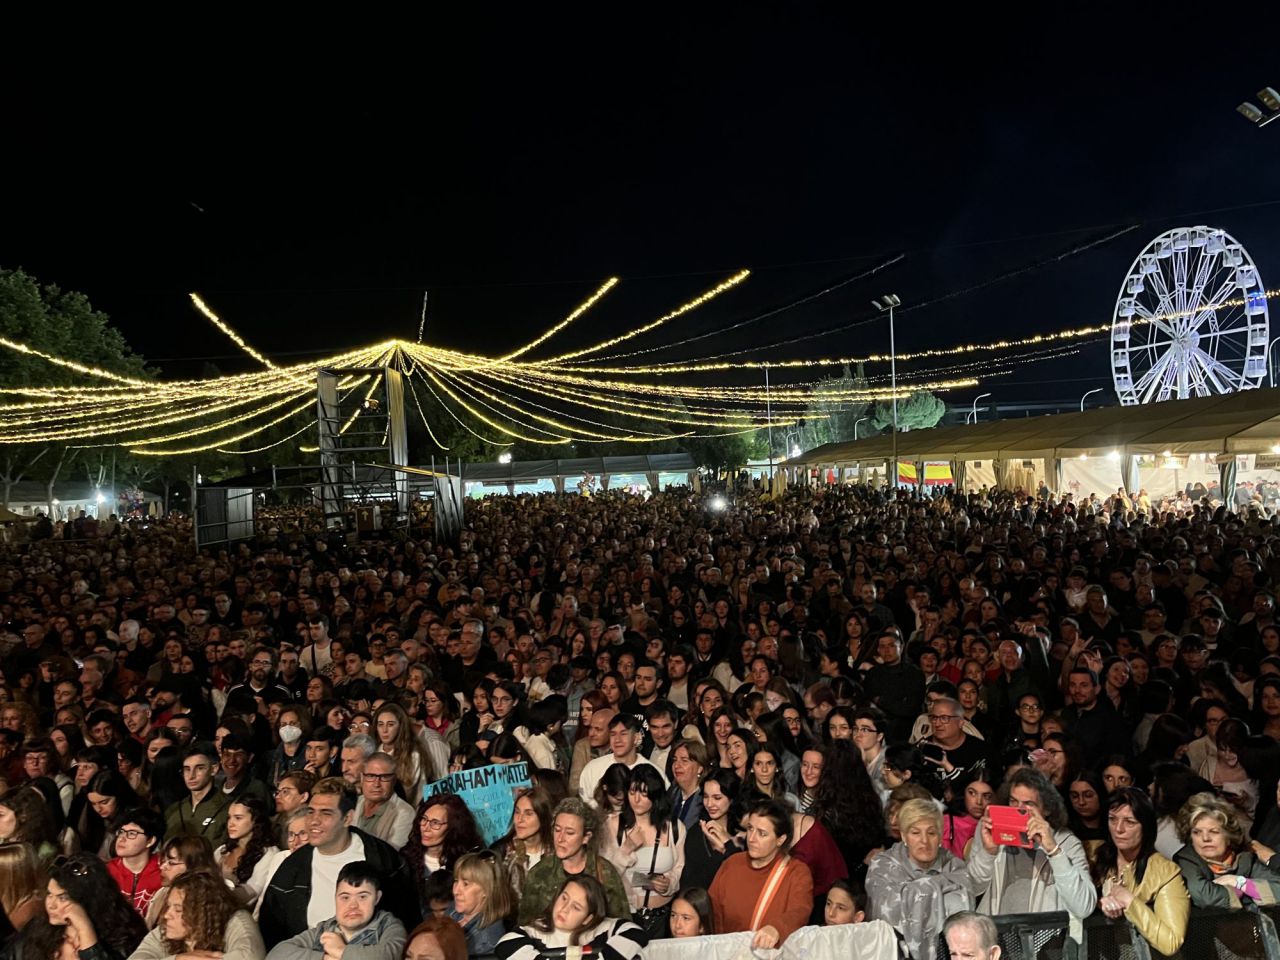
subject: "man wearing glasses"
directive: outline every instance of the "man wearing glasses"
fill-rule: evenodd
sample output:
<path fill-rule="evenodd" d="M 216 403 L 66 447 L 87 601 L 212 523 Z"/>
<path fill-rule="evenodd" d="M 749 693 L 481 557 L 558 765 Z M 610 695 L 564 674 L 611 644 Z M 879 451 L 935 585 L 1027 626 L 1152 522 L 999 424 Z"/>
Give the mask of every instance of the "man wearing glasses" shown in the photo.
<path fill-rule="evenodd" d="M 413 929 L 421 918 L 416 884 L 399 852 L 390 845 L 353 825 L 360 797 L 342 777 L 331 777 L 318 782 L 313 789 L 308 827 L 309 845 L 290 854 L 273 876 L 263 896 L 260 923 L 263 939 L 268 948 L 332 918 L 339 877 L 346 864 L 364 860 L 381 876 L 384 893 L 381 906 L 399 919 L 406 929 Z"/>
<path fill-rule="evenodd" d="M 968 736 L 963 729 L 965 718 L 963 706 L 956 700 L 949 698 L 938 698 L 929 705 L 928 718 L 932 734 L 921 746 L 921 751 L 925 758 L 938 766 L 938 776 L 944 780 L 966 780 L 972 775 L 985 769 L 987 762 L 987 751 L 982 741 Z"/>
<path fill-rule="evenodd" d="M 356 827 L 385 841 L 395 849 L 401 849 L 405 846 L 414 822 L 415 808 L 396 794 L 395 760 L 387 754 L 379 752 L 371 755 L 364 765 L 359 786 L 361 799 L 357 807 Z"/>
<path fill-rule="evenodd" d="M 138 914 L 145 919 L 151 902 L 162 885 L 158 850 L 164 826 L 158 815 L 146 808 L 136 808 L 123 813 L 115 830 L 115 849 L 117 856 L 106 863 L 107 871 Z"/>

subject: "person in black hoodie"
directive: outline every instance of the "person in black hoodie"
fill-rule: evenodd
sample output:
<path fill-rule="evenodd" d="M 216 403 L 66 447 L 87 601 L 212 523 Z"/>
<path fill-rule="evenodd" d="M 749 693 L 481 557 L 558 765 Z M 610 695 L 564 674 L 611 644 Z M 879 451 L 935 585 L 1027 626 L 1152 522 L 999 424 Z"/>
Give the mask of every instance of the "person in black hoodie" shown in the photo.
<path fill-rule="evenodd" d="M 341 777 L 330 777 L 314 785 L 311 798 L 312 815 L 308 818 L 309 844 L 292 853 L 279 868 L 264 893 L 260 921 L 262 936 L 268 949 L 332 916 L 337 875 L 345 863 L 363 860 L 380 873 L 385 891 L 381 907 L 395 916 L 410 930 L 422 919 L 415 885 L 400 854 L 384 841 L 351 826 L 359 797 Z"/>

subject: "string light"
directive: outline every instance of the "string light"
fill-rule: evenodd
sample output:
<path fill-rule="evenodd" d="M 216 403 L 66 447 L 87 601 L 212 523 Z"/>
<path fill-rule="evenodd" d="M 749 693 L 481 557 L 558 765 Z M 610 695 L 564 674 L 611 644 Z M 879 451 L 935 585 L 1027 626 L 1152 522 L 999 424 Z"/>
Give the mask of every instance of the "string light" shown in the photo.
<path fill-rule="evenodd" d="M 562 330 L 585 313 L 600 299 L 619 282 L 617 276 L 608 279 L 597 291 L 564 319 L 539 337 L 522 347 L 500 358 L 498 362 L 510 361 L 532 350 Z"/>
<path fill-rule="evenodd" d="M 215 314 L 197 293 L 193 292 L 189 296 L 196 308 L 243 351 L 251 357 L 270 369 L 277 369 L 274 363 L 251 346 L 235 331 Z"/>
<path fill-rule="evenodd" d="M 589 347 L 554 357 L 545 362 L 546 364 L 562 362 L 595 353 L 648 332 L 678 317 L 695 309 L 745 280 L 750 274 L 749 270 L 744 269 L 706 292 L 653 321 L 631 331 Z"/>

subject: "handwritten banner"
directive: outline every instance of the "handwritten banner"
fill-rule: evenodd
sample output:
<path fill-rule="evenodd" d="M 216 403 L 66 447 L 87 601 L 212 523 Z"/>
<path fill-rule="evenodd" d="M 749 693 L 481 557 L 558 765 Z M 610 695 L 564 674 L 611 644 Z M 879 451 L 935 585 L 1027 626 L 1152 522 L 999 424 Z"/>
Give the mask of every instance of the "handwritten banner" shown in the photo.
<path fill-rule="evenodd" d="M 442 794 L 454 794 L 460 797 L 471 811 L 485 843 L 491 844 L 509 832 L 515 801 L 514 790 L 531 786 L 528 763 L 522 762 L 513 764 L 497 764 L 460 771 L 425 786 L 423 796 L 425 801 Z"/>

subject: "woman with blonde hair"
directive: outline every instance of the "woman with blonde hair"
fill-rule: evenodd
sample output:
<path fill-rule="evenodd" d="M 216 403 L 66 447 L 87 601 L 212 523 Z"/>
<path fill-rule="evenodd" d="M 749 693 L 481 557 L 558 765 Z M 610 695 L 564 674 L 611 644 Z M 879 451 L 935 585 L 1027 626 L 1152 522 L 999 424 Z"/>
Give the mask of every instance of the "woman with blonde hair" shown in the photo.
<path fill-rule="evenodd" d="M 178 875 L 169 889 L 167 902 L 159 924 L 144 937 L 129 960 L 160 960 L 180 956 L 217 956 L 224 960 L 265 960 L 266 949 L 257 925 L 248 911 L 241 907 L 236 898 L 219 877 L 203 870 Z"/>
<path fill-rule="evenodd" d="M 464 854 L 453 866 L 453 891 L 454 905 L 448 916 L 461 926 L 466 938 L 469 956 L 491 955 L 497 943 L 507 932 L 505 919 L 515 907 L 512 892 L 502 863 L 491 850 Z"/>
<path fill-rule="evenodd" d="M 1181 809 L 1177 819 L 1178 834 L 1185 844 L 1174 857 L 1174 863 L 1179 867 L 1194 906 L 1240 909 L 1244 898 L 1263 904 L 1280 902 L 1280 875 L 1267 866 L 1252 852 L 1237 810 L 1233 805 L 1213 794 L 1205 792 L 1193 795 Z"/>
<path fill-rule="evenodd" d="M 868 869 L 866 884 L 871 918 L 885 920 L 901 933 L 913 958 L 931 960 L 935 955 L 937 940 L 947 917 L 956 912 L 974 908 L 965 862 L 942 846 L 943 825 L 941 812 L 931 799 L 912 799 L 903 804 L 897 814 L 897 824 L 902 840 L 874 857 Z"/>
<path fill-rule="evenodd" d="M 0 904 L 14 929 L 20 931 L 34 917 L 43 912 L 44 889 L 40 881 L 39 864 L 32 845 L 24 843 L 5 843 L 0 846 Z"/>
<path fill-rule="evenodd" d="M 397 780 L 404 787 L 407 797 L 421 797 L 423 786 L 433 778 L 432 764 L 429 757 L 415 734 L 412 722 L 405 710 L 396 704 L 384 703 L 374 714 L 374 732 L 380 751 L 395 759 Z"/>

